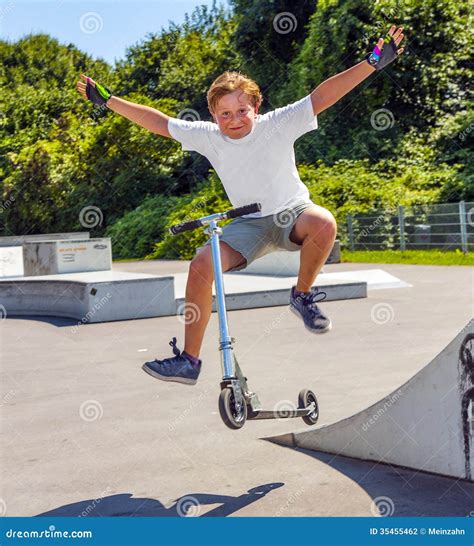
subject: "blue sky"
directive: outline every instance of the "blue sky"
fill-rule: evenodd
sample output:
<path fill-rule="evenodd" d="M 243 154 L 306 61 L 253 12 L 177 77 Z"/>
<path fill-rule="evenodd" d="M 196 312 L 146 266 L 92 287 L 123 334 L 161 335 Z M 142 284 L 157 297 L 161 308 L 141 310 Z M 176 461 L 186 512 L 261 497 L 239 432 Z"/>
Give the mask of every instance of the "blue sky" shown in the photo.
<path fill-rule="evenodd" d="M 191 14 L 195 7 L 204 4 L 212 7 L 212 0 L 94 0 L 0 0 L 0 37 L 4 40 L 14 41 L 29 33 L 46 33 L 66 44 L 72 43 L 95 58 L 102 58 L 111 63 L 124 57 L 126 48 L 140 41 L 150 32 L 159 32 L 162 27 L 167 28 L 170 20 L 178 24 L 183 22 L 185 13 Z M 228 0 L 217 0 L 217 3 L 229 7 Z"/>

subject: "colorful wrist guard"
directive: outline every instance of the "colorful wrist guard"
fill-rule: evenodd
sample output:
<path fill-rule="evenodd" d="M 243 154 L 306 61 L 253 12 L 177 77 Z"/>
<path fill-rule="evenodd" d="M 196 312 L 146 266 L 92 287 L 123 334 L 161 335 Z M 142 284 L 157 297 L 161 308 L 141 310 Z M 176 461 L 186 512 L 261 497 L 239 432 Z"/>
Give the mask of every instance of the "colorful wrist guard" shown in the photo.
<path fill-rule="evenodd" d="M 368 63 L 372 66 L 377 70 L 381 70 L 382 69 L 389 64 L 398 56 L 397 52 L 397 48 L 393 39 L 389 34 L 383 39 L 383 43 L 381 51 L 376 44 L 374 50 L 365 57 Z"/>

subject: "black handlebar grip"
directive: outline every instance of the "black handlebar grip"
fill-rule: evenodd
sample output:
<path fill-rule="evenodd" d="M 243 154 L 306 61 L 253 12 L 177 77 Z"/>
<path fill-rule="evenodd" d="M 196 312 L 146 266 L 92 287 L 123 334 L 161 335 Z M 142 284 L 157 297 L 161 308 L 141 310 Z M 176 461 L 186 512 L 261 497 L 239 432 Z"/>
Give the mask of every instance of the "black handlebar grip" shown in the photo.
<path fill-rule="evenodd" d="M 244 215 L 253 213 L 261 211 L 261 203 L 254 203 L 252 204 L 235 208 L 230 210 L 226 212 L 226 217 L 229 219 L 239 217 Z M 199 218 L 196 220 L 190 221 L 175 225 L 170 227 L 169 230 L 171 234 L 175 235 L 186 231 L 193 230 L 204 225 Z"/>
<path fill-rule="evenodd" d="M 171 226 L 169 229 L 170 233 L 174 235 L 181 233 L 185 231 L 193 230 L 203 225 L 201 221 L 199 220 L 194 220 Z"/>
<path fill-rule="evenodd" d="M 234 218 L 253 213 L 258 212 L 261 210 L 261 204 L 259 203 L 254 203 L 252 204 L 235 208 L 227 212 L 227 218 Z"/>

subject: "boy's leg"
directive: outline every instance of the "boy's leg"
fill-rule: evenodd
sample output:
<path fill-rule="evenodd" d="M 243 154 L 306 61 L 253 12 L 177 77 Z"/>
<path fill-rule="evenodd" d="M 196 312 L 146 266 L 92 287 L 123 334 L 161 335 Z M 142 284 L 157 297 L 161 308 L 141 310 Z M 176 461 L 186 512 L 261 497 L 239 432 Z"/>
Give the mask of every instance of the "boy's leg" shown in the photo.
<path fill-rule="evenodd" d="M 332 214 L 327 210 L 320 206 L 314 205 L 304 210 L 298 217 L 294 225 L 290 234 L 290 240 L 297 244 L 302 245 L 300 257 L 300 267 L 296 289 L 301 292 L 309 292 L 318 274 L 329 256 L 335 240 L 337 231 L 337 224 Z"/>
<path fill-rule="evenodd" d="M 185 342 L 184 351 L 195 358 L 199 356 L 203 338 L 211 314 L 212 304 L 212 285 L 214 278 L 211 249 L 209 245 L 202 248 L 191 262 L 188 275 L 185 298 Z M 242 255 L 223 241 L 220 241 L 220 247 L 222 271 L 227 271 L 242 264 L 246 261 Z"/>

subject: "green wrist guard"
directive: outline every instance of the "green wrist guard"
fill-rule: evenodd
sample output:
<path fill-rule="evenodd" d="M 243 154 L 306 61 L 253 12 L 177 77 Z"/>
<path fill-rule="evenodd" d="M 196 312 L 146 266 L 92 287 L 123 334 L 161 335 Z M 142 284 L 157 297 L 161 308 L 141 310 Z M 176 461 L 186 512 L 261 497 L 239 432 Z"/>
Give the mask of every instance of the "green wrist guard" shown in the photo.
<path fill-rule="evenodd" d="M 91 78 L 87 78 L 86 92 L 88 99 L 96 105 L 101 106 L 105 104 L 112 96 L 111 91 L 107 88 L 98 83 L 91 80 Z"/>

